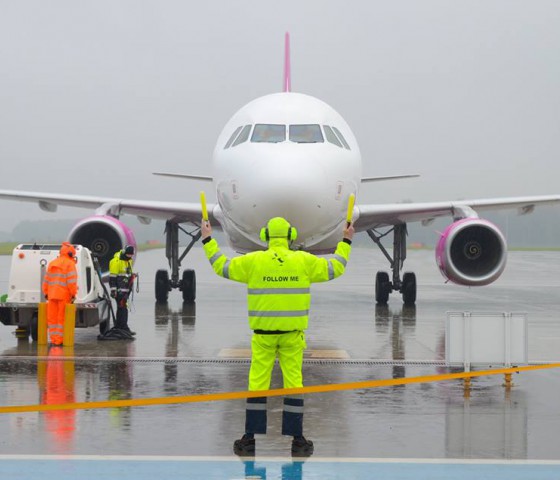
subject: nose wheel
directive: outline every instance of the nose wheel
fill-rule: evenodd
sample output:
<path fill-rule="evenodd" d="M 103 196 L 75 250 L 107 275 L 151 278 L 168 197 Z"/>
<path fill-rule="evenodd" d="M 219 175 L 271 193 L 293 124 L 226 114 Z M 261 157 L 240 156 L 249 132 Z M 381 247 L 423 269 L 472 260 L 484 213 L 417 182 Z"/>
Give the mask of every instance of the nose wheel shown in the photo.
<path fill-rule="evenodd" d="M 193 303 L 196 298 L 196 279 L 195 270 L 191 269 L 187 269 L 183 271 L 182 281 L 179 288 L 182 290 L 183 301 L 186 303 Z"/>
<path fill-rule="evenodd" d="M 388 272 L 380 271 L 376 273 L 375 288 L 375 298 L 377 305 L 387 305 L 391 291 L 399 291 L 402 295 L 403 302 L 405 306 L 414 306 L 416 301 L 417 292 L 416 275 L 412 272 L 407 272 L 403 275 L 403 279 L 400 283 L 400 288 L 395 288 L 394 283 L 390 282 Z"/>
<path fill-rule="evenodd" d="M 406 272 L 403 276 L 402 284 L 400 290 L 402 294 L 403 303 L 407 306 L 413 306 L 416 301 L 417 288 L 416 281 L 416 275 L 412 272 Z"/>
<path fill-rule="evenodd" d="M 382 271 L 378 271 L 376 275 L 375 288 L 375 297 L 377 305 L 387 305 L 390 294 L 392 290 L 392 286 L 389 280 L 389 276 L 387 272 Z"/>
<path fill-rule="evenodd" d="M 155 291 L 156 301 L 159 303 L 166 303 L 168 299 L 169 292 L 171 288 L 169 277 L 169 274 L 167 270 L 157 270 L 155 278 Z"/>
<path fill-rule="evenodd" d="M 191 269 L 187 269 L 183 271 L 182 279 L 178 287 L 182 292 L 183 301 L 186 303 L 191 304 L 195 302 L 196 296 L 196 277 L 195 270 Z M 170 280 L 168 271 L 163 269 L 156 272 L 155 283 L 155 294 L 157 303 L 167 303 L 169 294 L 173 287 L 171 280 Z"/>

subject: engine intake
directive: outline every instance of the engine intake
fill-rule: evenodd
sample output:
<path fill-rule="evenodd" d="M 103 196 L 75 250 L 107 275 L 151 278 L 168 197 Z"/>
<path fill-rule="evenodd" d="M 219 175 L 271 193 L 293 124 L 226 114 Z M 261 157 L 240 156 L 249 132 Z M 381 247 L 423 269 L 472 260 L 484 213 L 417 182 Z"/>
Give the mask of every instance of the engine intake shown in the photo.
<path fill-rule="evenodd" d="M 443 276 L 456 284 L 472 286 L 480 286 L 492 283 L 501 275 L 506 265 L 507 253 L 507 247 L 505 238 L 499 229 L 489 221 L 477 218 L 468 218 L 457 221 L 448 226 L 441 236 L 436 248 L 436 262 Z"/>
<path fill-rule="evenodd" d="M 107 272 L 109 269 L 109 263 L 115 253 L 120 250 L 126 245 L 133 245 L 136 252 L 136 241 L 132 230 L 116 218 L 109 216 L 96 215 L 84 219 L 80 221 L 74 226 L 69 234 L 68 241 L 74 244 L 79 244 L 88 248 L 99 260 L 102 272 Z"/>

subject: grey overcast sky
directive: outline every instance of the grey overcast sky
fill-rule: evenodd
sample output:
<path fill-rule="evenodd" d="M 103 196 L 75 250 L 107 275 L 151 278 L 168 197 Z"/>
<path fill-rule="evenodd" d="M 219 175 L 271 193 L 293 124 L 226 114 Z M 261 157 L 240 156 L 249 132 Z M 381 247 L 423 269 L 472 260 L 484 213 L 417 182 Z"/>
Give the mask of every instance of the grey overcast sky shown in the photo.
<path fill-rule="evenodd" d="M 196 2 L 180 0 L 0 0 L 0 188 L 197 202 L 199 189 L 206 188 L 210 201 L 216 198 L 207 184 L 151 176 L 153 170 L 210 175 L 212 150 L 222 127 L 236 110 L 256 97 L 282 90 L 284 32 L 290 31 L 292 43 L 292 89 L 325 100 L 344 116 L 358 138 L 364 162 L 363 176 L 420 173 L 422 178 L 363 186 L 357 202 L 417 201 L 560 193 L 560 2 L 556 0 L 407 0 L 395 1 L 285 0 L 278 2 L 241 0 Z M 9 230 L 21 220 L 54 218 L 34 205 L 0 201 L 0 230 Z M 75 218 L 89 212 L 62 207 L 55 218 Z"/>

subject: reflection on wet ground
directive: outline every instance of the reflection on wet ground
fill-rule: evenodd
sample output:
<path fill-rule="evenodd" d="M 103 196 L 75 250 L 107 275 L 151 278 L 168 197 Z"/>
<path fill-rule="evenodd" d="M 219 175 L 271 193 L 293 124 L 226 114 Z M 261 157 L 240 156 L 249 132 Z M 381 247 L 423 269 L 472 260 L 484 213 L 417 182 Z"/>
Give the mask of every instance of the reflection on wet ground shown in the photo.
<path fill-rule="evenodd" d="M 95 329 L 78 329 L 75 348 L 41 349 L 33 342 L 15 338 L 11 327 L 0 326 L 0 405 L 51 404 L 202 394 L 246 390 L 249 363 L 245 355 L 228 358 L 223 352 L 244 352 L 249 346 L 244 287 L 226 282 L 214 276 L 198 248 L 194 248 L 191 267 L 197 270 L 198 296 L 196 305 L 181 304 L 179 294 L 172 294 L 168 304 L 158 305 L 153 301 L 153 276 L 162 263 L 160 251 L 141 253 L 137 263 L 143 282 L 129 318 L 138 334 L 136 341 L 98 341 Z M 381 260 L 368 250 L 356 248 L 345 277 L 314 289 L 310 327 L 306 338 L 310 349 L 323 355 L 305 357 L 304 382 L 311 385 L 418 376 L 457 371 L 444 365 L 446 311 L 523 311 L 529 314 L 529 362 L 559 361 L 560 355 L 560 280 L 556 275 L 559 252 L 514 252 L 502 280 L 484 289 L 466 289 L 442 283 L 429 252 L 410 252 L 409 265 L 419 276 L 418 306 L 405 309 L 399 298 L 391 298 L 389 306 L 379 307 L 373 303 L 373 278 Z M 497 459 L 560 460 L 560 445 L 552 440 L 560 429 L 560 373 L 552 369 L 516 375 L 511 392 L 502 387 L 502 376 L 473 378 L 471 396 L 465 399 L 462 382 L 454 381 L 307 395 L 304 422 L 305 434 L 315 442 L 315 456 L 306 463 L 234 463 L 236 470 L 228 478 L 261 474 L 268 468 L 270 478 L 295 478 L 317 461 L 330 458 Z M 230 456 L 233 441 L 244 432 L 244 401 L 230 401 L 88 410 L 35 412 L 0 415 L 0 454 L 56 455 L 195 456 Z M 289 457 L 290 439 L 281 436 L 281 398 L 270 398 L 269 403 L 269 428 L 267 436 L 257 437 L 257 458 Z M 281 387 L 280 372 L 274 371 L 273 387 Z M 538 272 L 538 280 L 526 285 L 531 272 Z M 334 352 L 345 352 L 347 357 L 336 356 Z M 0 257 L 0 268 L 8 263 Z"/>

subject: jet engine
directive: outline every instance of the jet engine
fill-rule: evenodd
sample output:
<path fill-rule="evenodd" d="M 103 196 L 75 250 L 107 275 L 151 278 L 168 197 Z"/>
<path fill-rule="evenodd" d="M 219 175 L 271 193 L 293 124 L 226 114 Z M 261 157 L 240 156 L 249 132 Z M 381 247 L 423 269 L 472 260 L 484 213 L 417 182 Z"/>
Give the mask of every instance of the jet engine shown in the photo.
<path fill-rule="evenodd" d="M 436 258 L 437 264 L 443 276 L 456 284 L 471 286 L 480 286 L 489 284 L 496 280 L 502 273 L 505 267 L 507 255 L 507 247 L 505 239 L 500 230 L 491 222 L 477 218 L 466 218 L 457 221 L 448 226 L 441 236 L 436 248 Z"/>
<path fill-rule="evenodd" d="M 95 215 L 84 219 L 80 221 L 74 226 L 69 234 L 68 241 L 74 244 L 79 244 L 88 248 L 99 260 L 102 272 L 107 272 L 109 269 L 109 262 L 116 252 L 120 250 L 126 245 L 130 245 L 134 246 L 136 252 L 136 241 L 132 230 L 119 220 L 110 216 Z"/>

